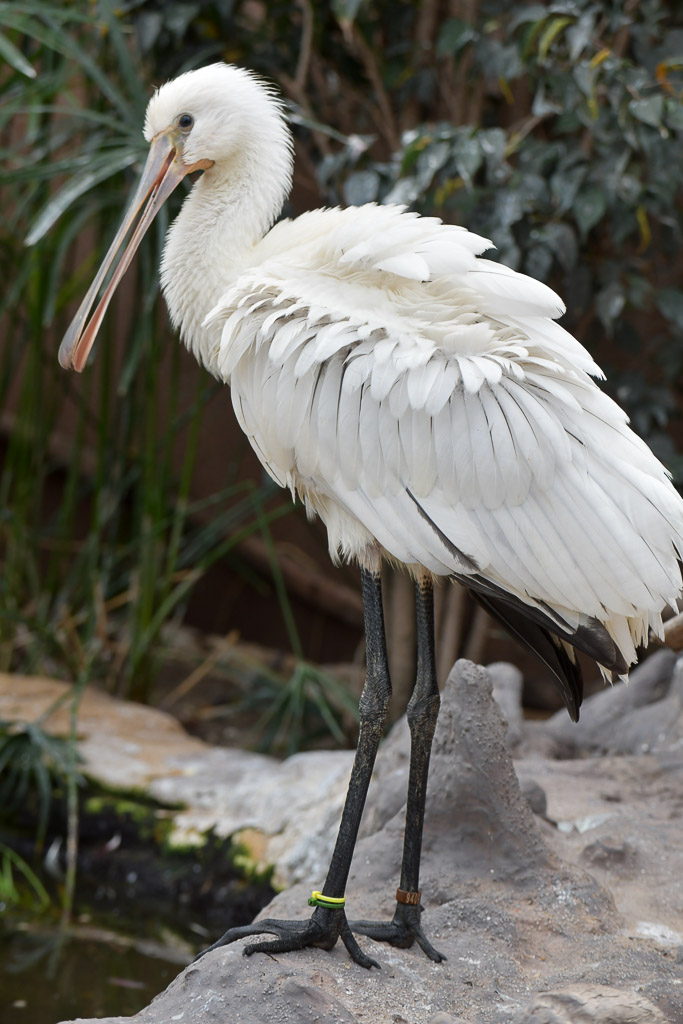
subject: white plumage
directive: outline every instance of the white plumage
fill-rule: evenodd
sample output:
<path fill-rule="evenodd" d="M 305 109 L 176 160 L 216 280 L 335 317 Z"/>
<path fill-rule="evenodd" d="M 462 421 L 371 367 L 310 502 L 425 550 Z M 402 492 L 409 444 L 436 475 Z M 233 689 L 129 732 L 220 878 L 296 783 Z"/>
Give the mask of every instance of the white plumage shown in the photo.
<path fill-rule="evenodd" d="M 607 676 L 624 671 L 651 630 L 661 632 L 661 612 L 681 595 L 680 553 L 683 549 L 683 504 L 659 461 L 630 429 L 624 413 L 591 379 L 602 375 L 587 351 L 555 321 L 564 305 L 549 287 L 480 256 L 492 243 L 468 231 L 391 206 L 320 210 L 272 225 L 290 186 L 291 142 L 278 101 L 252 75 L 230 66 L 216 65 L 187 74 L 162 87 L 150 101 L 144 134 L 160 154 L 138 206 L 153 187 L 148 222 L 172 187 L 191 169 L 204 168 L 170 232 L 161 273 L 165 297 L 185 343 L 214 375 L 229 384 L 236 415 L 260 460 L 277 483 L 292 490 L 327 526 L 331 556 L 373 564 L 378 552 L 416 571 L 456 577 L 498 602 L 524 607 L 543 627 L 594 654 Z M 63 363 L 82 368 L 104 308 L 89 333 L 82 328 L 94 295 L 89 294 L 62 352 Z M 193 124 L 186 130 L 179 118 L 189 115 Z"/>

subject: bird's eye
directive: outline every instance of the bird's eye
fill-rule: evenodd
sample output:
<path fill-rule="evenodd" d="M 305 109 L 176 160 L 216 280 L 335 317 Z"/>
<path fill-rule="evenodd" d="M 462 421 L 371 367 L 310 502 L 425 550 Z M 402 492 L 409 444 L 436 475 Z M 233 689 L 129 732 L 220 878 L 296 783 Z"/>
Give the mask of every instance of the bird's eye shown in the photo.
<path fill-rule="evenodd" d="M 185 131 L 189 131 L 193 127 L 194 123 L 194 119 L 192 115 L 188 113 L 183 113 L 177 117 L 177 124 L 179 128 Z"/>

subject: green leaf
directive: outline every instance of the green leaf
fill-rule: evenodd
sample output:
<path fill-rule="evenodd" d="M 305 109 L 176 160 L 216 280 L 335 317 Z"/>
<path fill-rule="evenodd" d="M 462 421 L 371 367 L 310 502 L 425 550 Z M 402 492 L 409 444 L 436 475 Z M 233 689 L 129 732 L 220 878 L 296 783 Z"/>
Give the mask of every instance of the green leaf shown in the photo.
<path fill-rule="evenodd" d="M 545 62 L 550 48 L 555 40 L 566 26 L 573 23 L 575 19 L 571 17 L 562 16 L 551 19 L 542 32 L 539 39 L 538 52 L 538 58 L 541 63 Z"/>
<path fill-rule="evenodd" d="M 380 175 L 375 170 L 363 170 L 351 174 L 344 183 L 343 187 L 346 203 L 353 206 L 358 206 L 375 201 L 378 197 L 380 181 Z"/>
<path fill-rule="evenodd" d="M 572 76 L 574 81 L 583 94 L 589 99 L 593 96 L 598 69 L 588 60 L 583 60 L 574 67 Z"/>
<path fill-rule="evenodd" d="M 577 22 L 568 29 L 566 33 L 570 58 L 573 62 L 577 61 L 588 45 L 593 35 L 596 13 L 590 10 L 588 12 L 580 16 Z"/>
<path fill-rule="evenodd" d="M 400 178 L 382 198 L 382 203 L 389 204 L 410 205 L 416 200 L 420 193 L 419 185 L 414 177 L 410 176 L 408 177 Z"/>
<path fill-rule="evenodd" d="M 511 172 L 509 166 L 506 162 L 506 154 L 508 142 L 508 137 L 503 129 L 494 127 L 480 130 L 478 134 L 481 151 L 486 161 L 488 178 L 491 184 L 502 185 L 509 177 Z"/>
<path fill-rule="evenodd" d="M 531 172 L 525 172 L 521 177 L 518 186 L 518 191 L 524 207 L 526 211 L 535 211 L 544 207 L 547 203 L 549 199 L 549 190 L 547 181 L 542 175 Z"/>
<path fill-rule="evenodd" d="M 575 233 L 569 225 L 563 222 L 553 221 L 536 230 L 531 232 L 531 239 L 541 242 L 548 247 L 564 270 L 570 270 L 576 265 L 578 258 L 578 247 Z"/>
<path fill-rule="evenodd" d="M 661 127 L 664 110 L 664 95 L 658 94 L 645 99 L 635 100 L 631 100 L 629 107 L 632 116 L 643 123 L 656 127 Z"/>
<path fill-rule="evenodd" d="M 567 167 L 562 166 L 551 176 L 550 183 L 553 200 L 556 204 L 559 212 L 564 212 L 572 208 L 573 204 L 587 173 L 587 167 L 582 163 Z"/>
<path fill-rule="evenodd" d="M 524 214 L 524 210 L 522 196 L 519 191 L 508 188 L 504 188 L 499 191 L 496 197 L 495 206 L 496 222 L 503 228 L 507 228 L 521 220 Z"/>
<path fill-rule="evenodd" d="M 71 205 L 78 198 L 96 185 L 136 162 L 138 156 L 137 152 L 126 149 L 113 158 L 110 154 L 99 167 L 91 168 L 69 182 L 53 196 L 33 222 L 25 239 L 25 246 L 30 247 L 36 244 Z"/>
<path fill-rule="evenodd" d="M 611 336 L 614 331 L 614 323 L 624 309 L 626 300 L 623 289 L 620 283 L 616 281 L 610 283 L 597 294 L 595 302 L 597 314 L 607 333 Z"/>
<path fill-rule="evenodd" d="M 12 864 L 24 877 L 33 890 L 43 908 L 49 907 L 51 900 L 43 884 L 24 859 L 9 847 L 0 842 L 0 855 L 2 859 L 4 875 L 3 884 L 7 886 L 8 878 L 11 873 Z"/>
<path fill-rule="evenodd" d="M 115 9 L 111 0 L 99 0 L 100 13 L 105 16 L 108 35 L 117 57 L 117 76 L 126 86 L 132 99 L 131 112 L 143 116 L 147 98 L 141 94 L 138 87 L 139 79 L 138 70 L 131 56 L 131 48 L 121 23 L 123 19 L 123 13 Z"/>
<path fill-rule="evenodd" d="M 136 32 L 141 51 L 145 53 L 151 50 L 159 38 L 163 29 L 164 20 L 161 11 L 142 11 L 140 15 L 136 20 Z"/>
<path fill-rule="evenodd" d="M 49 16 L 43 11 L 46 25 L 35 19 L 31 19 L 30 35 L 57 53 L 62 54 L 74 63 L 75 67 L 90 77 L 100 90 L 118 110 L 124 121 L 128 121 L 130 114 L 130 106 L 109 75 L 98 65 L 96 52 L 93 58 L 77 41 L 71 32 L 55 25 L 57 9 L 50 6 Z"/>
<path fill-rule="evenodd" d="M 483 163 L 483 155 L 480 140 L 477 134 L 473 134 L 459 140 L 454 152 L 455 163 L 458 171 L 468 188 L 472 187 L 472 179 Z"/>
<path fill-rule="evenodd" d="M 525 264 L 525 272 L 532 277 L 545 282 L 548 278 L 553 265 L 553 256 L 549 249 L 544 245 L 539 245 L 531 248 L 527 253 Z"/>
<path fill-rule="evenodd" d="M 665 116 L 666 124 L 675 130 L 679 131 L 683 131 L 683 103 L 679 100 L 665 99 Z"/>
<path fill-rule="evenodd" d="M 164 25 L 175 39 L 178 44 L 182 43 L 187 33 L 188 28 L 191 22 L 198 16 L 201 6 L 197 3 L 191 3 L 176 2 L 164 4 Z"/>
<path fill-rule="evenodd" d="M 561 114 L 564 108 L 557 98 L 550 94 L 544 81 L 542 81 L 534 96 L 532 107 L 532 112 L 534 116 L 543 118 L 551 114 Z"/>
<path fill-rule="evenodd" d="M 662 315 L 669 321 L 677 327 L 679 331 L 683 330 L 683 291 L 670 287 L 661 289 L 657 294 L 656 299 L 657 306 Z"/>
<path fill-rule="evenodd" d="M 589 186 L 580 190 L 575 199 L 572 208 L 572 212 L 582 237 L 584 240 L 590 231 L 603 217 L 607 208 L 607 198 L 604 190 L 595 186 Z"/>
<path fill-rule="evenodd" d="M 27 77 L 32 79 L 36 78 L 37 73 L 33 67 L 26 59 L 21 52 L 4 34 L 0 33 L 0 55 L 8 64 Z"/>
<path fill-rule="evenodd" d="M 458 18 L 448 18 L 440 29 L 436 44 L 436 56 L 440 58 L 451 56 L 457 53 L 477 36 L 472 25 Z"/>
<path fill-rule="evenodd" d="M 540 23 L 547 14 L 547 7 L 541 4 L 528 4 L 520 7 L 512 16 L 509 23 L 509 29 L 511 32 L 521 25 L 531 22 Z"/>
<path fill-rule="evenodd" d="M 335 16 L 340 23 L 352 23 L 355 19 L 361 7 L 365 0 L 333 0 L 332 5 L 332 9 Z"/>
<path fill-rule="evenodd" d="M 429 145 L 418 154 L 415 172 L 419 185 L 425 189 L 429 187 L 435 175 L 447 162 L 451 154 L 451 146 L 449 142 L 441 140 Z"/>

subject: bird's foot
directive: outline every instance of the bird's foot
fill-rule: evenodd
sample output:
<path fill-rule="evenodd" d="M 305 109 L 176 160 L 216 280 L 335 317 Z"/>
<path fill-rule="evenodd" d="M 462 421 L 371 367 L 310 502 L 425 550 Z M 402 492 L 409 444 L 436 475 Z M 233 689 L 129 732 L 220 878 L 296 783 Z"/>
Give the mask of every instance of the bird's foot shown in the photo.
<path fill-rule="evenodd" d="M 362 951 L 351 931 L 343 909 L 317 907 L 308 921 L 265 919 L 243 926 L 231 928 L 222 937 L 198 955 L 197 960 L 210 951 L 245 937 L 266 933 L 276 935 L 276 939 L 247 944 L 243 950 L 243 955 L 250 956 L 255 952 L 272 953 L 288 952 L 314 946 L 330 951 L 341 937 L 341 939 L 354 962 L 365 968 L 380 967 L 379 963 Z"/>
<path fill-rule="evenodd" d="M 349 926 L 352 931 L 365 935 L 377 941 L 383 941 L 399 948 L 409 948 L 416 942 L 427 956 L 436 963 L 446 960 L 446 956 L 435 949 L 426 937 L 422 929 L 420 920 L 422 909 L 420 905 L 411 905 L 401 902 L 397 902 L 396 909 L 392 920 L 387 922 L 362 920 L 349 922 Z"/>

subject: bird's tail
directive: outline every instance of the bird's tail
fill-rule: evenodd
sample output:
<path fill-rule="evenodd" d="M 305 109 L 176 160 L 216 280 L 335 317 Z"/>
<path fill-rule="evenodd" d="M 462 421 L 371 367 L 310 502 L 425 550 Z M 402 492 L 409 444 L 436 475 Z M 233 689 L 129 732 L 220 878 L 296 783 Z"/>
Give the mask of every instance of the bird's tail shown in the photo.
<path fill-rule="evenodd" d="M 583 697 L 583 678 L 581 668 L 573 656 L 571 645 L 565 643 L 543 626 L 529 619 L 527 615 L 516 610 L 513 605 L 491 595 L 471 590 L 472 595 L 483 608 L 496 620 L 524 647 L 542 661 L 551 673 L 571 718 L 576 722 L 579 718 L 579 710 Z"/>

